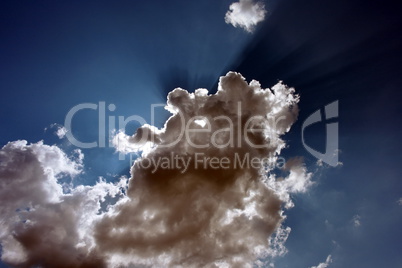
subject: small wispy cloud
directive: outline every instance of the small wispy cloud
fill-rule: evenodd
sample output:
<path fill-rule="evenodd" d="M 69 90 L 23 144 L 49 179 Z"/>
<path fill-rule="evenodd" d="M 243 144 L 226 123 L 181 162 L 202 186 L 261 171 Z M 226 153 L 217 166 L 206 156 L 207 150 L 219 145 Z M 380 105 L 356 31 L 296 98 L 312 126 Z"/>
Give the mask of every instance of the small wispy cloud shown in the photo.
<path fill-rule="evenodd" d="M 361 225 L 361 219 L 360 215 L 356 214 L 353 218 L 352 221 L 355 227 L 360 227 Z"/>
<path fill-rule="evenodd" d="M 67 132 L 67 129 L 63 126 L 60 127 L 59 126 L 56 132 L 56 134 L 60 140 L 61 139 L 64 138 Z"/>
<path fill-rule="evenodd" d="M 331 255 L 328 255 L 328 256 L 325 262 L 318 264 L 318 266 L 313 266 L 310 268 L 325 268 L 329 267 L 330 263 L 332 263 L 332 259 Z"/>
<path fill-rule="evenodd" d="M 332 153 L 332 157 L 338 157 L 338 155 L 340 155 L 342 151 L 338 149 L 337 149 Z M 324 161 L 322 159 L 318 159 L 316 163 L 317 166 L 319 167 L 323 167 L 324 165 Z M 343 162 L 339 161 L 333 166 L 335 167 L 339 167 L 343 166 Z"/>
<path fill-rule="evenodd" d="M 45 131 L 53 129 L 56 131 L 52 132 L 60 139 L 62 139 L 66 136 L 67 130 L 64 126 L 63 126 L 59 124 L 55 123 L 53 124 L 52 124 L 48 127 L 45 128 Z"/>
<path fill-rule="evenodd" d="M 239 26 L 249 32 L 252 32 L 257 24 L 265 19 L 266 11 L 264 4 L 261 2 L 253 2 L 253 0 L 239 0 L 239 2 L 235 2 L 231 4 L 225 16 L 225 21 L 227 24 L 231 24 L 235 27 Z"/>
<path fill-rule="evenodd" d="M 402 205 L 402 196 L 397 202 L 401 207 Z"/>

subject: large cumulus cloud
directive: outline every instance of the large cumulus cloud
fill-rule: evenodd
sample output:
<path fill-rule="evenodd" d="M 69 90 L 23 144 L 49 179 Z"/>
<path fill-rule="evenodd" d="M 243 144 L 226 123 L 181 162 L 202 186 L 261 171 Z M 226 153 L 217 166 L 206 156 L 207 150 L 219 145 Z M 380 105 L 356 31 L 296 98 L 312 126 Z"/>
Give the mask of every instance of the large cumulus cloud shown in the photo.
<path fill-rule="evenodd" d="M 288 162 L 289 177 L 278 180 L 274 175 L 266 176 L 285 144 L 279 137 L 288 131 L 297 117 L 298 96 L 294 94 L 294 89 L 279 83 L 271 89 L 263 89 L 257 81 L 252 81 L 248 84 L 239 73 L 230 72 L 225 76 L 220 78 L 218 93 L 210 95 L 204 88 L 191 93 L 178 87 L 168 95 L 167 109 L 173 113 L 161 131 L 146 127 L 139 129 L 142 136 L 137 133 L 131 137 L 126 137 L 126 142 L 140 140 L 140 144 L 153 141 L 154 147 L 135 162 L 131 170 L 132 178 L 129 185 L 127 202 L 115 207 L 113 213 L 104 217 L 97 227 L 96 238 L 101 251 L 112 256 L 119 254 L 122 261 L 161 266 L 181 265 L 189 267 L 229 265 L 243 267 L 252 265 L 254 260 L 269 254 L 269 237 L 277 230 L 284 218 L 281 207 L 284 201 L 290 201 L 286 193 L 305 190 L 310 178 L 300 161 Z M 236 159 L 267 159 L 266 165 L 235 167 Z M 177 166 L 157 165 L 164 159 L 179 159 Z M 225 166 L 213 166 L 208 159 L 228 160 Z"/>
<path fill-rule="evenodd" d="M 125 153 L 142 151 L 142 155 L 133 164 L 128 185 L 123 177 L 116 185 L 101 180 L 94 185 L 64 189 L 59 178 L 78 175 L 82 168 L 82 153 L 76 152 L 76 157 L 69 157 L 58 148 L 40 143 L 28 145 L 25 141 L 11 142 L 1 149 L 0 183 L 2 222 L 1 244 L 3 248 L 2 260 L 16 267 L 143 267 L 250 267 L 264 264 L 269 258 L 284 254 L 286 250 L 283 245 L 291 229 L 283 226 L 284 208 L 293 206 L 289 195 L 293 192 L 304 192 L 311 183 L 311 174 L 308 174 L 300 158 L 291 159 L 278 166 L 280 152 L 286 145 L 280 136 L 288 131 L 297 118 L 299 98 L 293 90 L 281 82 L 269 89 L 265 89 L 256 81 L 247 82 L 239 73 L 230 72 L 225 76 L 221 77 L 217 94 L 211 94 L 205 89 L 199 89 L 192 93 L 178 87 L 169 94 L 166 107 L 172 114 L 161 130 L 149 125 L 141 126 L 133 136 L 117 133 L 115 140 L 118 150 Z M 117 199 L 117 203 L 107 205 L 108 196 Z M 271 171 L 281 168 L 280 177 Z"/>

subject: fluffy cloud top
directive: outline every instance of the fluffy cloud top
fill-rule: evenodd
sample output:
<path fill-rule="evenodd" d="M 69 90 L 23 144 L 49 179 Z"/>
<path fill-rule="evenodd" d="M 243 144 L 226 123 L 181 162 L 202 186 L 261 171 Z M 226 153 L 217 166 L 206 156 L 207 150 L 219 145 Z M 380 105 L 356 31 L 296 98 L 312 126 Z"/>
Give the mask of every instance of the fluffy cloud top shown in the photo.
<path fill-rule="evenodd" d="M 247 31 L 252 32 L 254 28 L 257 24 L 265 19 L 266 12 L 264 4 L 261 2 L 253 2 L 253 0 L 239 0 L 239 2 L 235 2 L 231 4 L 225 16 L 225 23 L 231 24 L 235 27 L 241 27 Z"/>
<path fill-rule="evenodd" d="M 280 82 L 271 89 L 263 89 L 257 81 L 246 82 L 239 73 L 230 72 L 220 79 L 217 94 L 208 94 L 207 89 L 199 89 L 192 93 L 180 88 L 175 89 L 168 95 L 167 108 L 172 114 L 161 130 L 145 124 L 132 137 L 118 133 L 115 139 L 123 152 L 142 151 L 142 156 L 137 159 L 131 169 L 131 177 L 127 185 L 124 177 L 116 184 L 100 181 L 93 186 L 78 186 L 65 193 L 58 179 L 64 176 L 77 176 L 82 168 L 82 155 L 74 158 L 69 157 L 58 148 L 40 143 L 28 145 L 25 141 L 11 142 L 0 150 L 0 207 L 2 214 L 0 241 L 3 249 L 2 260 L 13 266 L 24 267 L 138 267 L 146 266 L 155 267 L 251 267 L 264 264 L 263 260 L 287 253 L 284 244 L 291 230 L 282 225 L 284 218 L 283 204 L 291 206 L 290 192 L 304 192 L 311 183 L 310 178 L 300 158 L 289 159 L 282 169 L 284 176 L 278 177 L 273 174 L 281 149 L 286 146 L 280 136 L 288 131 L 297 118 L 299 99 L 294 90 Z"/>

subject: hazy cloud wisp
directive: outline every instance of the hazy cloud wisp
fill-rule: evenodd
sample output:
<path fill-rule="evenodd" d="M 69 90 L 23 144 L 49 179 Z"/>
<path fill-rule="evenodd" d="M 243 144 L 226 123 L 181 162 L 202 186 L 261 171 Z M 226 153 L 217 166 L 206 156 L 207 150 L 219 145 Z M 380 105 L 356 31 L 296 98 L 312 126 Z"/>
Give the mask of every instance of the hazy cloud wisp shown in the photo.
<path fill-rule="evenodd" d="M 313 266 L 310 268 L 325 268 L 329 267 L 330 263 L 332 263 L 332 257 L 333 256 L 329 255 L 326 260 L 325 262 L 321 263 L 317 266 Z"/>

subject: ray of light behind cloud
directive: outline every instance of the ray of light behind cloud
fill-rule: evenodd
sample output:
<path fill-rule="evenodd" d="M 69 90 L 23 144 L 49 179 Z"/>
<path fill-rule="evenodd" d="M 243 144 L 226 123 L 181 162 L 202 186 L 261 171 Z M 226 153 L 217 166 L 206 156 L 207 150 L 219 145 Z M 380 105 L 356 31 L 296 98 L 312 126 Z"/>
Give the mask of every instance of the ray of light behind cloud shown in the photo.
<path fill-rule="evenodd" d="M 239 2 L 235 2 L 231 4 L 225 16 L 225 22 L 234 26 L 235 27 L 240 27 L 249 32 L 253 32 L 254 28 L 258 23 L 263 21 L 267 12 L 263 3 L 261 2 L 253 2 L 253 0 L 239 0 Z"/>

